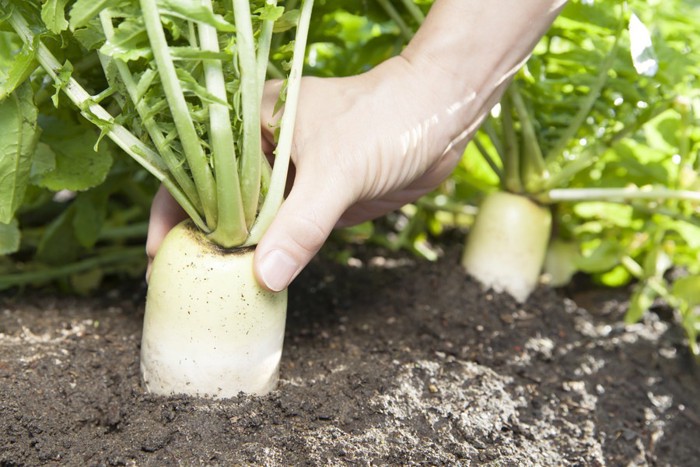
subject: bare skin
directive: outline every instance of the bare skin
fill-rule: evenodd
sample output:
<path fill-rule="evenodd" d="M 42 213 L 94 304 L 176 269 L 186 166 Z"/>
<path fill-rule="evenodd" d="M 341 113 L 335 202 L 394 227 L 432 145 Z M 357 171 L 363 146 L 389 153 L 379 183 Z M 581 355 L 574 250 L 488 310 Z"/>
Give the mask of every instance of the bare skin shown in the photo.
<path fill-rule="evenodd" d="M 292 155 L 295 176 L 288 195 L 272 224 L 256 248 L 255 273 L 261 285 L 275 292 L 286 288 L 319 250 L 334 228 L 348 226 L 379 217 L 417 199 L 437 186 L 449 175 L 459 161 L 466 145 L 486 115 L 500 98 L 510 79 L 526 59 L 565 3 L 565 0 L 436 0 L 424 24 L 401 55 L 388 60 L 367 73 L 347 78 L 303 78 Z M 162 188 L 153 200 L 147 245 L 148 258 L 153 258 L 165 234 L 186 216 L 167 192 Z M 277 117 L 271 114 L 280 87 L 279 82 L 268 82 L 265 89 L 262 118 L 264 149 L 270 154 L 275 144 L 269 129 Z"/>

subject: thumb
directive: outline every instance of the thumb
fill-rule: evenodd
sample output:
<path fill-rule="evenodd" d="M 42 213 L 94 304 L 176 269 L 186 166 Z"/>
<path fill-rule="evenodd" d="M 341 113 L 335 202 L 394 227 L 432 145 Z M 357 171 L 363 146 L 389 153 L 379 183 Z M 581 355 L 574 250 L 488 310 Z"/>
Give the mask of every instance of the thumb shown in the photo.
<path fill-rule="evenodd" d="M 325 189 L 311 182 L 302 184 L 297 180 L 288 197 L 282 205 L 274 220 L 255 249 L 254 271 L 259 283 L 264 287 L 275 292 L 285 289 L 308 263 L 323 245 L 341 216 L 350 203 L 337 194 L 343 191 L 334 189 L 326 185 Z"/>

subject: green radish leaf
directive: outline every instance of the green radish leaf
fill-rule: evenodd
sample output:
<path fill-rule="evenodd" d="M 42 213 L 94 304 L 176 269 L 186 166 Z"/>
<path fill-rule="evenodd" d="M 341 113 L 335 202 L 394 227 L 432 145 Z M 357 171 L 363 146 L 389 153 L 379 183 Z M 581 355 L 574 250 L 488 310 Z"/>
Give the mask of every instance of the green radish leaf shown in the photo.
<path fill-rule="evenodd" d="M 467 199 L 478 192 L 482 192 L 486 193 L 494 190 L 498 185 L 500 181 L 499 177 L 482 156 L 476 144 L 472 142 L 467 147 L 465 151 L 464 156 L 455 170 L 455 175 L 466 182 L 457 187 L 460 190 L 459 195 Z M 485 138 L 480 139 L 487 151 L 494 155 L 495 150 L 490 140 Z"/>
<path fill-rule="evenodd" d="M 49 145 L 43 142 L 39 142 L 34 153 L 30 174 L 30 182 L 35 185 L 39 185 L 43 176 L 56 169 L 56 155 Z"/>
<path fill-rule="evenodd" d="M 652 250 L 647 253 L 644 260 L 644 276 L 648 278 L 654 277 L 658 278 L 662 278 L 665 273 L 673 264 L 667 253 L 659 246 L 655 246 Z"/>
<path fill-rule="evenodd" d="M 691 248 L 696 249 L 700 249 L 700 227 L 699 227 L 688 222 L 680 221 L 670 221 L 668 228 L 676 231 L 687 243 Z"/>
<path fill-rule="evenodd" d="M 618 144 L 615 149 L 616 160 L 608 164 L 609 170 L 614 169 L 620 174 L 622 180 L 639 185 L 651 182 L 666 184 L 668 180 L 668 169 L 661 163 L 667 158 L 667 154 L 647 145 L 631 141 L 627 141 L 624 143 Z"/>
<path fill-rule="evenodd" d="M 645 126 L 644 131 L 644 136 L 646 140 L 646 144 L 650 147 L 659 149 L 666 154 L 674 152 L 679 146 L 679 140 L 678 136 L 682 129 L 680 116 L 674 112 L 668 112 L 657 119 L 651 124 Z"/>
<path fill-rule="evenodd" d="M 53 33 L 58 34 L 67 29 L 69 24 L 65 16 L 65 8 L 68 0 L 47 0 L 43 5 L 41 11 L 41 16 L 47 28 Z"/>
<path fill-rule="evenodd" d="M 0 46 L 0 54 L 4 55 L 1 62 L 10 64 L 9 70 L 0 70 L 0 78 L 4 78 L 0 83 L 0 101 L 4 100 L 22 84 L 39 66 L 35 58 L 35 54 L 34 49 L 26 44 L 23 45 L 19 52 L 15 55 L 5 57 L 4 54 L 11 52 Z"/>
<path fill-rule="evenodd" d="M 0 255 L 6 255 L 18 251 L 20 245 L 21 233 L 17 221 L 14 219 L 8 223 L 0 223 Z"/>
<path fill-rule="evenodd" d="M 70 11 L 70 28 L 74 31 L 86 25 L 101 11 L 106 7 L 111 0 L 77 0 Z"/>
<path fill-rule="evenodd" d="M 295 28 L 298 22 L 300 14 L 300 10 L 290 10 L 284 12 L 281 17 L 276 20 L 273 26 L 273 32 L 275 33 L 284 32 Z"/>
<path fill-rule="evenodd" d="M 284 80 L 282 83 L 281 89 L 278 97 L 273 109 L 273 115 L 276 115 L 284 106 L 286 102 L 288 81 Z M 279 128 L 278 124 L 275 133 L 275 141 L 278 137 Z"/>
<path fill-rule="evenodd" d="M 112 156 L 104 145 L 99 147 L 97 151 L 93 150 L 98 137 L 93 129 L 64 121 L 47 118 L 43 123 L 44 133 L 41 140 L 50 146 L 54 152 L 56 157 L 55 161 L 56 165 L 55 169 L 45 175 L 40 181 L 40 185 L 54 191 L 65 189 L 76 191 L 82 191 L 98 185 L 104 181 L 112 164 Z"/>
<path fill-rule="evenodd" d="M 52 97 L 52 101 L 55 107 L 59 107 L 59 97 L 60 93 L 63 89 L 68 83 L 72 76 L 73 71 L 73 67 L 70 62 L 66 61 L 65 63 L 58 72 L 56 80 L 54 80 L 54 86 L 56 91 Z"/>
<path fill-rule="evenodd" d="M 28 184 L 34 150 L 36 146 L 39 134 L 37 123 L 37 109 L 33 101 L 32 89 L 28 84 L 24 84 L 6 99 L 0 102 L 0 126 L 2 133 L 0 140 L 0 223 L 9 223 L 12 219 L 16 210 L 21 204 Z"/>
<path fill-rule="evenodd" d="M 621 265 L 617 265 L 611 270 L 600 275 L 598 279 L 603 284 L 609 287 L 621 287 L 630 282 L 633 278 L 627 268 Z"/>
<path fill-rule="evenodd" d="M 96 290 L 101 284 L 104 277 L 104 272 L 100 269 L 91 269 L 85 272 L 74 274 L 70 276 L 70 285 L 72 290 L 81 295 L 86 295 Z"/>
<path fill-rule="evenodd" d="M 75 236 L 72 222 L 74 216 L 75 210 L 72 205 L 62 213 L 52 222 L 46 228 L 37 248 L 36 259 L 42 262 L 53 265 L 58 265 L 68 263 L 76 260 L 80 251 L 80 246 Z"/>
<path fill-rule="evenodd" d="M 614 203 L 600 202 L 580 202 L 575 205 L 574 212 L 579 216 L 585 219 L 597 219 L 606 221 L 613 225 L 625 227 L 630 225 L 633 212 L 633 207 Z"/>
<path fill-rule="evenodd" d="M 179 67 L 176 72 L 185 94 L 189 93 L 195 95 L 205 103 L 216 103 L 227 106 L 231 109 L 231 105 L 227 102 L 219 98 L 210 92 L 203 86 L 187 71 Z"/>
<path fill-rule="evenodd" d="M 89 248 L 95 245 L 98 239 L 107 215 L 107 194 L 102 192 L 104 190 L 95 190 L 79 195 L 74 204 L 75 208 L 75 214 L 73 218 L 73 226 L 76 238 L 83 247 Z"/>
<path fill-rule="evenodd" d="M 119 24 L 119 25 L 114 31 L 114 36 L 99 49 L 101 53 L 113 58 L 119 59 L 125 62 L 133 61 L 152 56 L 145 27 L 141 18 L 128 18 Z"/>
<path fill-rule="evenodd" d="M 618 244 L 610 241 L 602 241 L 600 244 L 592 253 L 579 256 L 572 259 L 576 267 L 583 272 L 592 273 L 608 271 L 618 264 L 624 252 Z"/>
<path fill-rule="evenodd" d="M 10 4 L 10 7 L 5 10 L 0 11 L 0 31 L 4 30 L 3 29 L 4 23 L 8 20 L 12 13 L 12 8 Z M 9 30 L 9 26 L 4 26 L 6 27 L 4 28 Z"/>
<path fill-rule="evenodd" d="M 173 17 L 161 16 L 161 21 L 165 31 L 169 32 L 172 36 L 173 40 L 177 41 L 182 37 L 183 33 L 182 34 L 183 27 L 185 27 L 187 23 L 178 18 Z"/>
<path fill-rule="evenodd" d="M 263 21 L 276 21 L 282 17 L 284 13 L 284 7 L 267 4 L 265 6 L 255 11 L 259 19 Z"/>
<path fill-rule="evenodd" d="M 73 35 L 78 42 L 87 50 L 96 50 L 103 46 L 106 40 L 102 31 L 92 23 L 74 31 Z"/>
<path fill-rule="evenodd" d="M 214 13 L 197 2 L 192 2 L 189 0 L 158 0 L 158 8 L 161 14 L 171 16 L 189 21 L 204 23 L 216 28 L 217 30 L 225 32 L 235 32 L 235 26 L 228 22 L 220 15 Z"/>

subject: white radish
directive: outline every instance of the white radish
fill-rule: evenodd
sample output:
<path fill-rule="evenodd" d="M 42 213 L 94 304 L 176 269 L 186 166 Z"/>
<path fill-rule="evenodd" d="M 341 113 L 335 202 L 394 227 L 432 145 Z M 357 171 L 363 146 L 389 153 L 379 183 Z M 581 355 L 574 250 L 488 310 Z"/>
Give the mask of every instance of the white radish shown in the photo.
<path fill-rule="evenodd" d="M 144 383 L 149 392 L 162 395 L 185 394 L 202 397 L 223 398 L 235 396 L 240 392 L 262 396 L 276 387 L 283 344 L 287 297 L 286 291 L 275 293 L 269 292 L 258 285 L 253 274 L 253 248 L 224 250 L 212 243 L 188 221 L 174 228 L 165 239 L 154 260 L 148 291 L 141 349 L 141 370 Z"/>
<path fill-rule="evenodd" d="M 481 206 L 478 214 L 469 234 L 462 258 L 462 264 L 466 271 L 486 287 L 498 292 L 506 292 L 520 302 L 524 302 L 537 285 L 544 261 L 551 232 L 551 214 L 549 209 L 535 203 L 526 197 L 504 192 L 498 192 L 488 195 Z"/>

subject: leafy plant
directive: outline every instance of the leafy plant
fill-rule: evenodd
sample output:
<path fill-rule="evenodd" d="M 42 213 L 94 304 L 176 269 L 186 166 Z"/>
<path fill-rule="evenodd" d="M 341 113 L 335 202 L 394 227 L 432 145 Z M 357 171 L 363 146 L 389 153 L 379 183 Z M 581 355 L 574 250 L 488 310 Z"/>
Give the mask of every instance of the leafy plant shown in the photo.
<path fill-rule="evenodd" d="M 10 5 L 3 3 L 0 36 L 0 126 L 3 132 L 0 162 L 0 248 L 5 258 L 0 264 L 0 289 L 20 285 L 55 281 L 70 289 L 85 292 L 94 289 L 104 275 L 116 273 L 143 274 L 143 244 L 150 201 L 156 186 L 137 165 L 117 155 L 122 151 L 109 141 L 98 142 L 100 132 L 79 116 L 60 94 L 54 83 L 39 65 L 36 47 L 25 43 L 9 26 Z M 85 53 L 72 35 L 53 36 L 49 29 L 36 27 L 42 37 L 72 66 L 73 72 L 92 92 L 107 85 L 95 53 Z M 23 8 L 34 8 L 40 17 L 39 6 L 26 2 Z"/>

